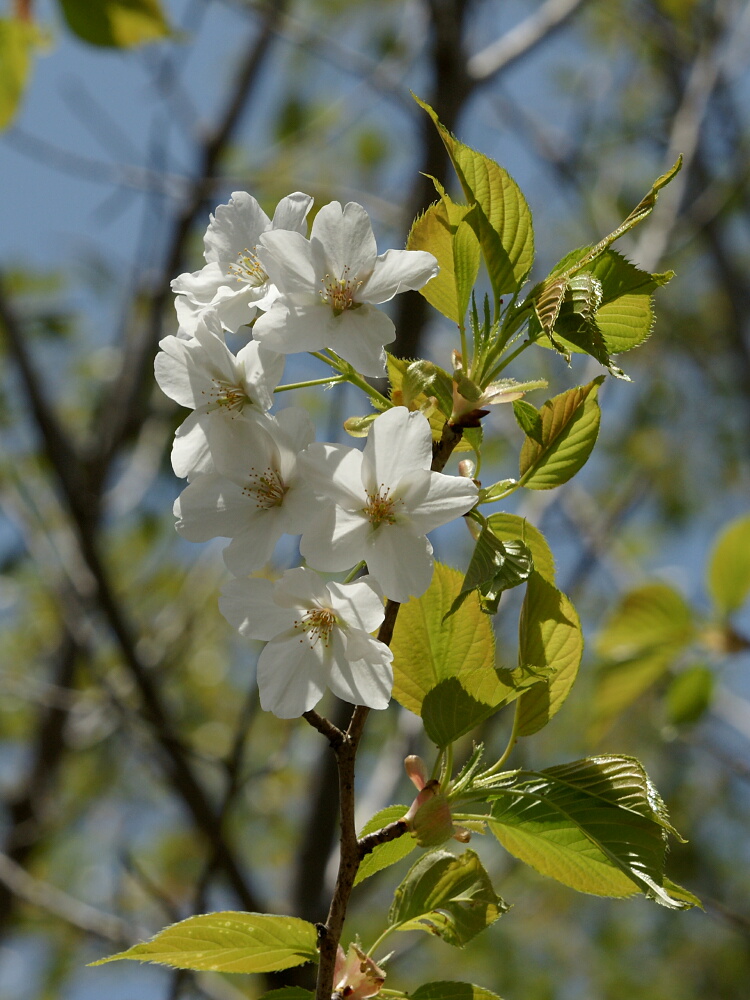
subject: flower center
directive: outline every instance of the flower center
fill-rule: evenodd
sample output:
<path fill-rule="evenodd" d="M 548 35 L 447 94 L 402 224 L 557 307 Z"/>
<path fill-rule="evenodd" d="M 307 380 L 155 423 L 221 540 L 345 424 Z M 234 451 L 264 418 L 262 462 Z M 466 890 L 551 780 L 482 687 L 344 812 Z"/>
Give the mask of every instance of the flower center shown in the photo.
<path fill-rule="evenodd" d="M 288 488 L 275 470 L 269 467 L 262 473 L 257 473 L 254 467 L 250 469 L 249 484 L 243 488 L 243 494 L 255 500 L 257 508 L 265 510 L 281 506 Z"/>
<path fill-rule="evenodd" d="M 254 287 L 258 287 L 264 284 L 268 279 L 268 275 L 264 270 L 254 252 L 246 248 L 237 254 L 237 262 L 230 265 L 229 271 L 236 276 L 236 280 L 242 283 L 247 283 Z"/>
<path fill-rule="evenodd" d="M 212 408 L 223 408 L 229 411 L 240 412 L 245 404 L 254 402 L 247 395 L 244 389 L 238 385 L 222 379 L 214 377 L 211 381 L 211 389 L 203 392 Z"/>
<path fill-rule="evenodd" d="M 368 502 L 363 511 L 373 526 L 377 527 L 384 523 L 393 524 L 397 522 L 396 507 L 402 504 L 401 500 L 391 497 L 390 490 L 382 484 L 376 492 L 367 492 Z"/>
<path fill-rule="evenodd" d="M 342 278 L 336 279 L 327 274 L 322 280 L 325 289 L 320 292 L 321 300 L 330 306 L 336 316 L 349 309 L 358 308 L 362 303 L 355 301 L 354 297 L 363 281 L 356 281 L 349 277 L 349 269 L 348 264 L 344 269 Z"/>
<path fill-rule="evenodd" d="M 327 647 L 330 643 L 330 635 L 337 622 L 336 615 L 332 609 L 319 607 L 315 607 L 306 611 L 301 619 L 294 621 L 293 626 L 295 630 L 306 633 L 311 650 L 320 638 Z M 301 637 L 299 641 L 303 642 L 305 638 Z"/>

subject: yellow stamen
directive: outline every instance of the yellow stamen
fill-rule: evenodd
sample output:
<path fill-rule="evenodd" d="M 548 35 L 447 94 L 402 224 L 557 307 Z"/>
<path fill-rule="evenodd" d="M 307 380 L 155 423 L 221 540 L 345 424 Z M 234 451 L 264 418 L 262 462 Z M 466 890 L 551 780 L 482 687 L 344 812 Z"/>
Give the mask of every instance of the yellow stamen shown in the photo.
<path fill-rule="evenodd" d="M 236 276 L 236 280 L 242 283 L 247 283 L 254 287 L 262 286 L 268 279 L 268 275 L 264 270 L 254 252 L 255 248 L 252 251 L 246 248 L 237 255 L 237 263 L 231 264 L 228 270 Z"/>
<path fill-rule="evenodd" d="M 384 523 L 393 524 L 397 522 L 396 507 L 404 502 L 390 496 L 390 491 L 382 484 L 376 492 L 367 492 L 368 502 L 363 511 L 375 528 Z"/>
<path fill-rule="evenodd" d="M 257 473 L 254 467 L 250 469 L 249 482 L 243 489 L 243 493 L 247 496 L 255 499 L 257 509 L 270 509 L 281 505 L 288 489 L 277 472 L 269 467 L 262 473 Z"/>
<path fill-rule="evenodd" d="M 335 315 L 339 315 L 349 309 L 358 308 L 362 303 L 355 301 L 354 296 L 361 285 L 363 281 L 353 281 L 348 274 L 350 269 L 346 265 L 341 278 L 337 279 L 327 275 L 322 280 L 325 289 L 319 293 L 324 302 L 330 305 Z"/>
<path fill-rule="evenodd" d="M 336 615 L 332 609 L 316 607 L 305 612 L 301 619 L 294 621 L 293 628 L 306 634 L 311 650 L 320 638 L 325 645 L 330 646 L 330 634 L 337 623 Z M 305 642 L 304 637 L 300 637 L 299 642 Z"/>

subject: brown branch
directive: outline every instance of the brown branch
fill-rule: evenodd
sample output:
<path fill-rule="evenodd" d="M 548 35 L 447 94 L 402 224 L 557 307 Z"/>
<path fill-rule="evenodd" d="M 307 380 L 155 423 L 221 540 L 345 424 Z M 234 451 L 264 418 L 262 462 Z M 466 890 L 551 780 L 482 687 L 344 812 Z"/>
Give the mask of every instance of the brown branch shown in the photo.
<path fill-rule="evenodd" d="M 360 839 L 358 843 L 360 857 L 360 861 L 368 854 L 372 852 L 379 845 L 393 841 L 399 838 L 408 832 L 408 828 L 406 823 L 402 818 L 387 825 L 379 830 L 373 832 Z"/>
<path fill-rule="evenodd" d="M 324 736 L 328 740 L 331 747 L 335 750 L 342 745 L 346 737 L 344 732 L 326 718 L 321 716 L 313 709 L 303 713 L 302 716 L 310 725 Z"/>

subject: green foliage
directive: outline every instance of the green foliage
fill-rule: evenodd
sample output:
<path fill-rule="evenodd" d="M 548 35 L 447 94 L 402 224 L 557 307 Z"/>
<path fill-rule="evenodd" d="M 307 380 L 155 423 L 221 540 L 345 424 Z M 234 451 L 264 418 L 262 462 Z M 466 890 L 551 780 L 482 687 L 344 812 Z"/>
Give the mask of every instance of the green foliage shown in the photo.
<path fill-rule="evenodd" d="M 603 756 L 585 759 L 540 771 L 517 771 L 508 775 L 506 788 L 495 793 L 489 825 L 498 840 L 511 853 L 538 871 L 579 891 L 604 896 L 627 897 L 639 891 L 668 907 L 681 908 L 698 902 L 683 891 L 671 896 L 664 885 L 665 833 L 674 833 L 664 806 L 639 762 L 630 757 Z"/>
<path fill-rule="evenodd" d="M 595 444 L 599 428 L 600 412 L 597 398 L 598 388 L 604 378 L 600 376 L 588 384 L 568 390 L 547 401 L 540 411 L 541 427 L 541 440 L 526 436 L 520 455 L 520 485 L 536 490 L 551 489 L 567 481 L 581 469 L 588 459 Z"/>
<path fill-rule="evenodd" d="M 532 266 L 534 254 L 533 230 L 530 210 L 522 193 L 515 182 L 495 161 L 458 141 L 444 128 L 429 105 L 416 98 L 417 102 L 431 117 L 448 152 L 466 198 L 473 211 L 468 218 L 481 245 L 482 253 L 496 299 L 506 292 L 514 293 L 519 290 Z"/>
<path fill-rule="evenodd" d="M 594 718 L 592 724 L 592 737 L 598 739 L 614 719 L 663 676 L 695 638 L 696 632 L 693 611 L 677 591 L 665 583 L 651 583 L 627 593 L 596 638 L 597 652 L 606 662 L 598 677 L 594 701 Z"/>
<path fill-rule="evenodd" d="M 488 875 L 476 854 L 469 850 L 458 857 L 444 851 L 432 851 L 419 859 L 396 890 L 388 918 L 389 925 L 398 931 L 423 930 L 440 937 L 453 946 L 462 947 L 482 930 L 497 920 L 509 908 L 495 892 Z"/>
<path fill-rule="evenodd" d="M 707 588 L 719 615 L 726 617 L 741 608 L 750 593 L 750 517 L 744 516 L 733 521 L 722 531 L 717 540 L 709 563 L 707 575 Z"/>
<path fill-rule="evenodd" d="M 466 217 L 470 207 L 454 203 L 444 192 L 441 200 L 428 208 L 413 224 L 407 242 L 407 250 L 428 250 L 436 257 L 440 266 L 440 273 L 420 291 L 432 306 L 457 325 L 462 326 L 480 263 L 480 245 Z"/>
<path fill-rule="evenodd" d="M 666 700 L 667 717 L 670 723 L 677 726 L 691 724 L 701 718 L 711 704 L 714 691 L 714 672 L 704 664 L 696 664 L 680 672 L 672 681 L 667 691 Z"/>
<path fill-rule="evenodd" d="M 83 40 L 96 46 L 120 48 L 126 48 L 163 39 L 172 34 L 159 0 L 58 0 L 70 30 Z"/>
<path fill-rule="evenodd" d="M 98 965 L 121 959 L 147 961 L 182 969 L 243 973 L 270 972 L 293 967 L 317 959 L 317 933 L 314 925 L 300 918 L 241 912 L 217 912 L 191 917 L 165 928 L 150 940 L 91 964 Z"/>
<path fill-rule="evenodd" d="M 402 836 L 394 840 L 376 846 L 370 854 L 366 855 L 360 864 L 354 883 L 355 886 L 377 872 L 397 863 L 409 854 L 417 846 L 413 838 L 408 836 Z M 406 814 L 409 806 L 397 805 L 391 805 L 379 811 L 365 824 L 359 834 L 360 838 L 398 820 Z"/>
<path fill-rule="evenodd" d="M 567 697 L 576 679 L 583 652 L 584 640 L 578 616 L 570 600 L 539 572 L 535 572 L 529 577 L 519 625 L 519 662 L 526 669 L 535 669 L 547 674 L 541 682 L 522 694 L 518 709 L 518 736 L 529 736 L 543 728 L 559 710 Z"/>
<path fill-rule="evenodd" d="M 454 614 L 463 603 L 470 592 L 477 591 L 481 608 L 485 613 L 493 615 L 497 613 L 500 597 L 505 590 L 514 588 L 524 582 L 532 571 L 533 565 L 531 552 L 519 538 L 503 541 L 496 536 L 489 524 L 484 524 L 478 538 L 459 593 L 451 606 L 449 614 Z"/>
<path fill-rule="evenodd" d="M 462 583 L 459 572 L 436 562 L 432 583 L 420 599 L 413 599 L 401 607 L 391 646 L 394 652 L 394 697 L 406 708 L 422 716 L 427 734 L 438 746 L 443 747 L 470 732 L 482 721 L 518 697 L 523 690 L 540 681 L 541 673 L 520 668 L 516 672 L 494 668 L 494 637 L 489 617 L 483 613 L 476 597 L 470 594 L 455 613 L 447 617 Z"/>
<path fill-rule="evenodd" d="M 0 129 L 4 129 L 11 123 L 15 116 L 28 81 L 33 50 L 40 42 L 38 29 L 34 24 L 20 18 L 0 18 Z"/>
<path fill-rule="evenodd" d="M 529 523 L 526 519 L 514 514 L 499 512 L 491 515 L 487 520 L 487 525 L 496 538 L 504 541 L 516 539 L 521 540 L 530 552 L 533 560 L 533 570 L 550 583 L 554 583 L 555 577 L 555 568 L 554 557 L 544 536 L 541 531 Z"/>
<path fill-rule="evenodd" d="M 437 982 L 424 984 L 411 994 L 411 1000 L 501 1000 L 497 995 L 483 988 L 468 983 L 447 981 L 448 982 Z"/>

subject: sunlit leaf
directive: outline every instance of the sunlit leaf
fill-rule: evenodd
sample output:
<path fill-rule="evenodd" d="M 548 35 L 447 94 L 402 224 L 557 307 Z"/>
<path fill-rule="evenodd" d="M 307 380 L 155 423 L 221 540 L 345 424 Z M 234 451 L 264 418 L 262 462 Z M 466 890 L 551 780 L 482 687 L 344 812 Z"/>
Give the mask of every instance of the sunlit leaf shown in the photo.
<path fill-rule="evenodd" d="M 358 884 L 377 872 L 391 866 L 404 858 L 417 846 L 415 840 L 408 834 L 386 843 L 379 845 L 370 853 L 364 857 L 358 870 L 354 885 Z M 391 805 L 379 811 L 365 824 L 359 834 L 360 838 L 398 820 L 405 815 L 409 807 L 401 805 Z"/>
<path fill-rule="evenodd" d="M 496 296 L 518 290 L 531 269 L 534 255 L 533 231 L 530 210 L 520 189 L 507 172 L 494 161 L 460 142 L 443 127 L 434 111 L 416 97 L 417 102 L 431 117 L 448 152 L 468 203 L 476 207 L 472 221 L 481 246 L 491 283 Z"/>
<path fill-rule="evenodd" d="M 517 515 L 504 512 L 498 512 L 489 516 L 487 520 L 487 526 L 498 539 L 505 541 L 516 539 L 521 540 L 531 553 L 533 559 L 534 571 L 553 584 L 555 579 L 555 564 L 553 555 L 545 538 L 541 531 L 529 523 L 528 520 Z"/>
<path fill-rule="evenodd" d="M 31 65 L 32 52 L 39 39 L 39 32 L 34 24 L 19 18 L 1 18 L 0 23 L 0 129 L 4 129 L 11 123 L 17 111 L 27 83 Z"/>
<path fill-rule="evenodd" d="M 507 777 L 507 787 L 497 792 L 489 823 L 494 834 L 508 851 L 541 873 L 580 891 L 604 896 L 625 897 L 640 891 L 669 908 L 682 908 L 691 904 L 683 897 L 671 897 L 665 888 L 663 872 L 667 832 L 674 833 L 662 801 L 639 762 L 629 757 L 602 755 L 539 771 L 517 771 Z"/>
<path fill-rule="evenodd" d="M 597 652 L 603 657 L 610 659 L 628 659 L 655 647 L 673 646 L 681 649 L 691 642 L 695 634 L 695 628 L 692 609 L 674 588 L 664 583 L 650 583 L 628 592 L 598 634 L 596 641 Z"/>
<path fill-rule="evenodd" d="M 172 33 L 159 0 L 58 0 L 70 29 L 83 40 L 91 44 L 105 47 L 126 48 L 166 38 Z"/>
<path fill-rule="evenodd" d="M 194 916 L 165 928 L 150 940 L 90 964 L 99 965 L 121 959 L 127 959 L 157 963 L 183 969 L 244 973 L 272 972 L 317 960 L 317 931 L 312 923 L 293 917 L 244 912 L 225 911 Z"/>
<path fill-rule="evenodd" d="M 727 616 L 738 610 L 745 602 L 750 592 L 750 516 L 743 516 L 730 523 L 720 534 L 714 546 L 707 573 L 707 588 L 718 613 Z"/>
<path fill-rule="evenodd" d="M 666 699 L 667 717 L 670 723 L 676 726 L 687 725 L 695 722 L 703 716 L 710 706 L 714 692 L 714 672 L 705 664 L 696 664 L 680 672 L 672 681 L 667 690 Z"/>
<path fill-rule="evenodd" d="M 440 441 L 446 421 L 453 409 L 452 382 L 451 376 L 440 367 L 427 360 L 410 361 L 387 354 L 387 367 L 391 390 L 391 399 L 395 405 L 403 405 L 412 410 L 420 409 L 424 413 L 430 424 L 433 441 Z M 481 433 L 481 428 L 465 429 L 463 437 L 454 448 L 454 453 L 466 452 L 475 450 L 471 432 L 475 430 Z"/>
<path fill-rule="evenodd" d="M 440 937 L 451 945 L 461 947 L 501 916 L 509 908 L 494 891 L 489 877 L 476 854 L 469 850 L 458 857 L 444 851 L 433 851 L 421 857 L 411 869 L 396 891 L 387 922 L 400 931 L 423 930 Z"/>
<path fill-rule="evenodd" d="M 600 376 L 588 384 L 571 389 L 547 401 L 540 411 L 542 426 L 542 442 L 527 436 L 522 447 L 520 458 L 520 484 L 531 489 L 551 489 L 569 480 L 584 465 L 592 451 L 598 434 L 600 414 L 597 398 L 598 388 L 605 376 Z"/>
<path fill-rule="evenodd" d="M 471 592 L 477 591 L 482 609 L 491 615 L 497 613 L 499 601 L 502 593 L 523 583 L 528 577 L 533 567 L 531 552 L 519 538 L 503 541 L 497 537 L 488 526 L 484 526 L 478 538 L 460 590 L 451 607 L 449 614 L 454 614 Z"/>
<path fill-rule="evenodd" d="M 578 673 L 584 646 L 583 635 L 577 613 L 570 600 L 547 579 L 535 571 L 528 580 L 519 626 L 519 658 L 522 665 L 550 669 L 550 675 L 522 695 L 518 708 L 519 713 L 518 736 L 529 736 L 544 727 L 559 710 L 570 692 Z"/>
<path fill-rule="evenodd" d="M 411 1000 L 501 1000 L 497 995 L 483 988 L 468 983 L 447 981 L 448 982 L 437 982 L 424 984 L 411 993 Z"/>

